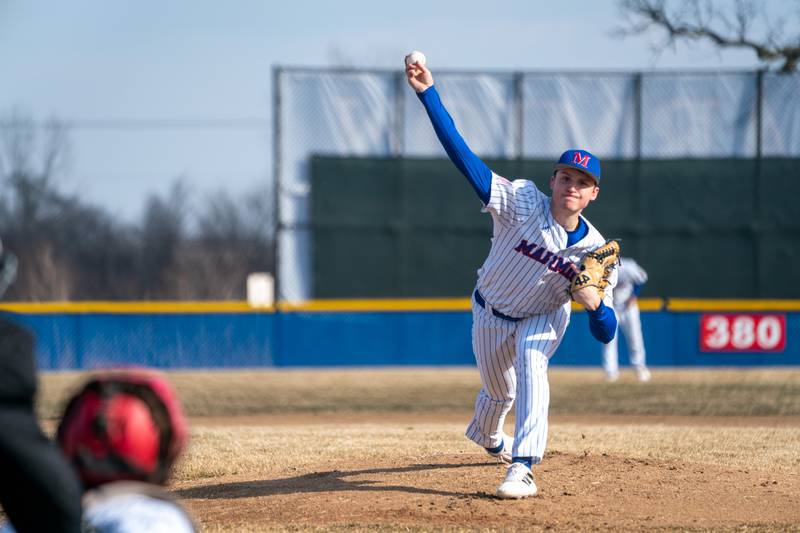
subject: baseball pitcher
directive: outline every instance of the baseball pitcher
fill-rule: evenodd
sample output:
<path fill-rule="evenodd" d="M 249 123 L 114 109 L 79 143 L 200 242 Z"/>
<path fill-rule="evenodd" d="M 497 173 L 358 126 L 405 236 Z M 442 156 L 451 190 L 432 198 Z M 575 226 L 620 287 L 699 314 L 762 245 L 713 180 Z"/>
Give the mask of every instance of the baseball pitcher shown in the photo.
<path fill-rule="evenodd" d="M 489 254 L 478 272 L 478 280 L 473 295 L 473 348 L 482 384 L 476 400 L 474 416 L 466 431 L 467 437 L 510 466 L 496 492 L 500 498 L 523 498 L 537 493 L 531 465 L 540 463 L 544 454 L 548 428 L 549 386 L 547 373 L 549 360 L 559 345 L 569 322 L 572 298 L 588 310 L 591 334 L 605 344 L 613 338 L 616 328 L 612 291 L 616 281 L 616 264 L 619 251 L 619 242 L 606 240 L 580 213 L 598 196 L 601 171 L 598 159 L 586 150 L 567 150 L 556 164 L 550 182 L 552 196 L 548 197 L 529 180 L 511 181 L 493 172 L 469 148 L 457 130 L 434 85 L 433 75 L 423 62 L 406 58 L 407 81 L 417 94 L 445 151 L 473 188 L 493 220 L 493 235 Z M 504 419 L 514 403 L 516 424 L 513 440 L 503 433 Z"/>

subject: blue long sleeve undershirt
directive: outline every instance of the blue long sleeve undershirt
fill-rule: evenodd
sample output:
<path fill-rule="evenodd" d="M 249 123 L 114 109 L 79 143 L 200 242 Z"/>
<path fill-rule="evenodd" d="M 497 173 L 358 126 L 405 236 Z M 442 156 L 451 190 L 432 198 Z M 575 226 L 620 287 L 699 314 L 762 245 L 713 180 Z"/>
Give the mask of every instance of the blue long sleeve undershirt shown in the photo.
<path fill-rule="evenodd" d="M 417 95 L 424 106 L 433 126 L 434 130 L 442 145 L 452 162 L 467 179 L 484 204 L 489 203 L 492 172 L 486 164 L 476 155 L 470 149 L 457 130 L 453 120 L 442 103 L 436 87 L 432 86 Z"/>
<path fill-rule="evenodd" d="M 483 203 L 487 204 L 490 198 L 492 172 L 489 168 L 478 156 L 472 152 L 456 128 L 454 121 L 445 108 L 435 87 L 431 86 L 423 92 L 417 94 L 427 113 L 437 136 L 451 161 L 467 179 Z M 617 320 L 613 308 L 606 307 L 602 302 L 596 311 L 589 311 L 589 325 L 592 335 L 601 342 L 608 343 L 614 336 L 617 326 Z M 568 247 L 581 240 L 588 232 L 588 225 L 581 219 L 577 228 L 573 231 L 568 233 Z"/>
<path fill-rule="evenodd" d="M 589 325 L 590 331 L 595 338 L 602 343 L 607 344 L 613 339 L 617 328 L 617 319 L 613 308 L 608 307 L 601 301 L 600 305 L 595 311 L 587 310 L 589 318 Z"/>

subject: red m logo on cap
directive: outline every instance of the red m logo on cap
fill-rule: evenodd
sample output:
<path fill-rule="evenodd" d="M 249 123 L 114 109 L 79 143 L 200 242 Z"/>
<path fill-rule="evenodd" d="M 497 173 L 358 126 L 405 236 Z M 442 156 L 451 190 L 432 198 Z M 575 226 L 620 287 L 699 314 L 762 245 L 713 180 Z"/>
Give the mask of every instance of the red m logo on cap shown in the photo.
<path fill-rule="evenodd" d="M 573 163 L 581 166 L 587 169 L 590 157 L 589 155 L 583 155 L 579 152 L 575 152 L 573 159 Z"/>

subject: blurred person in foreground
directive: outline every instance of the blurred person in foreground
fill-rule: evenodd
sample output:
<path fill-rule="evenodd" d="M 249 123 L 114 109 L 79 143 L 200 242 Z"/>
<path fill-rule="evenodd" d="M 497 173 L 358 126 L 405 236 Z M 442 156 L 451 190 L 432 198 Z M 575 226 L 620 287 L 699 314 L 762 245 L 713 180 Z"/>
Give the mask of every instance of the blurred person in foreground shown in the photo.
<path fill-rule="evenodd" d="M 184 450 L 187 440 L 187 426 L 181 407 L 171 386 L 159 373 L 145 370 L 124 370 L 95 375 L 69 400 L 57 432 L 57 442 L 76 470 L 85 490 L 83 498 L 85 524 L 89 531 L 115 533 L 127 532 L 172 533 L 195 532 L 196 528 L 189 514 L 163 486 L 167 483 L 172 467 Z"/>
<path fill-rule="evenodd" d="M 627 257 L 621 257 L 617 285 L 615 292 L 615 306 L 618 318 L 618 326 L 622 331 L 628 346 L 630 362 L 634 369 L 637 379 L 642 382 L 647 382 L 651 380 L 651 374 L 646 365 L 646 354 L 640 318 L 640 310 L 638 304 L 638 296 L 642 287 L 649 280 L 646 272 L 634 259 Z M 615 335 L 609 343 L 603 345 L 603 364 L 606 382 L 616 382 L 619 378 L 618 351 L 618 341 L 619 335 Z"/>
<path fill-rule="evenodd" d="M 9 521 L 1 530 L 23 532 L 81 532 L 81 487 L 75 473 L 56 447 L 41 430 L 34 409 L 37 387 L 37 380 L 33 334 L 10 319 L 0 315 L 0 501 Z"/>

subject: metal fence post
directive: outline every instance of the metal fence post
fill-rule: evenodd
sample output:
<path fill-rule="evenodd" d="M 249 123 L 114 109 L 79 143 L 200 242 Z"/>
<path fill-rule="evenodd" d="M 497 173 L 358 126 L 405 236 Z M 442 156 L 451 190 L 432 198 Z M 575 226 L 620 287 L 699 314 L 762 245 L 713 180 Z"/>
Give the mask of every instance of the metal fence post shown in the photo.
<path fill-rule="evenodd" d="M 755 230 L 751 236 L 755 241 L 756 257 L 760 257 L 761 253 L 759 249 L 761 242 L 760 236 L 764 234 L 763 215 L 761 205 L 761 186 L 762 160 L 763 156 L 762 149 L 763 123 L 763 97 L 764 69 L 758 69 L 756 73 L 755 81 L 756 85 L 755 120 L 755 156 L 753 188 L 753 196 L 755 221 Z M 760 270 L 762 261 L 755 260 L 753 270 L 755 293 L 755 297 L 765 297 L 765 293 Z"/>
<path fill-rule="evenodd" d="M 282 289 L 279 268 L 279 243 L 282 231 L 280 206 L 282 186 L 281 179 L 281 91 L 280 83 L 282 72 L 281 66 L 274 66 L 272 73 L 273 105 L 273 231 L 272 271 L 274 279 L 276 308 L 282 297 Z"/>
<path fill-rule="evenodd" d="M 392 130 L 394 135 L 391 145 L 392 155 L 395 157 L 403 157 L 405 148 L 404 143 L 404 96 L 405 74 L 404 71 L 395 74 L 395 90 L 394 113 L 394 122 Z"/>
<path fill-rule="evenodd" d="M 523 84 L 524 76 L 522 72 L 517 71 L 513 74 L 514 84 L 514 105 L 517 116 L 517 125 L 514 142 L 515 146 L 516 158 L 521 167 L 524 151 L 524 107 Z M 521 173 L 521 168 L 517 168 L 517 172 Z"/>
<path fill-rule="evenodd" d="M 637 72 L 634 76 L 634 129 L 633 133 L 634 137 L 634 156 L 635 166 L 634 193 L 636 200 L 636 218 L 641 219 L 644 212 L 644 205 L 645 201 L 642 184 L 643 180 L 642 175 L 642 134 L 643 112 L 643 72 Z"/>

